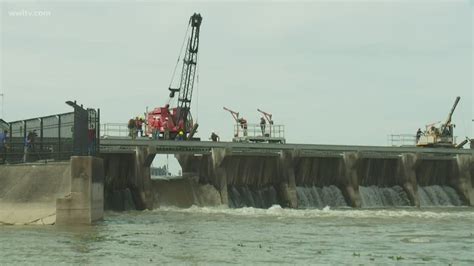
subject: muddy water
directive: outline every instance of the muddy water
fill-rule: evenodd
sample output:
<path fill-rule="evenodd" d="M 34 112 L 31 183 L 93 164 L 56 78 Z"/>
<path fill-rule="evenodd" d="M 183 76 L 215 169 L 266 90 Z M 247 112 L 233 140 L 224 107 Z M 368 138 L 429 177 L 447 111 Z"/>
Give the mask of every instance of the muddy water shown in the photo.
<path fill-rule="evenodd" d="M 0 264 L 13 264 L 24 263 L 39 264 L 62 263 L 98 264 L 140 264 L 144 263 L 191 264 L 296 264 L 335 263 L 368 264 L 409 263 L 446 264 L 450 263 L 470 265 L 474 264 L 474 209 L 469 207 L 429 208 L 403 208 L 379 210 L 326 209 L 290 210 L 274 206 L 268 209 L 242 208 L 238 209 L 216 208 L 163 209 L 143 212 L 106 213 L 105 221 L 95 226 L 84 227 L 32 226 L 0 226 Z"/>

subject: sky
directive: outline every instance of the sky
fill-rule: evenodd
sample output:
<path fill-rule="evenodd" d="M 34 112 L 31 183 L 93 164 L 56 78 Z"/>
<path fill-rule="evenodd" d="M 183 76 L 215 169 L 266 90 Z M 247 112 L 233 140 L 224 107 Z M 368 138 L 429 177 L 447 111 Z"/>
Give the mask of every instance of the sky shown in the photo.
<path fill-rule="evenodd" d="M 199 1 L 195 2 L 179 1 L 67 1 L 1 1 L 0 92 L 4 94 L 3 116 L 6 122 L 72 111 L 64 102 L 72 99 L 87 107 L 101 109 L 102 123 L 126 123 L 130 117 L 142 114 L 146 109 L 164 105 L 168 99 L 168 87 L 190 16 L 195 12 L 202 14 L 199 60 L 199 82 L 195 86 L 192 105 L 193 116 L 200 125 L 198 136 L 207 140 L 214 129 L 224 141 L 230 141 L 233 134 L 233 118 L 222 106 L 238 111 L 251 123 L 258 123 L 260 118 L 257 107 L 273 114 L 274 123 L 284 125 L 287 143 L 370 145 L 388 145 L 387 136 L 391 134 L 414 134 L 418 128 L 430 123 L 445 120 L 456 96 L 462 97 L 453 118 L 458 138 L 473 137 L 474 100 L 473 89 L 473 1 L 384 1 Z"/>

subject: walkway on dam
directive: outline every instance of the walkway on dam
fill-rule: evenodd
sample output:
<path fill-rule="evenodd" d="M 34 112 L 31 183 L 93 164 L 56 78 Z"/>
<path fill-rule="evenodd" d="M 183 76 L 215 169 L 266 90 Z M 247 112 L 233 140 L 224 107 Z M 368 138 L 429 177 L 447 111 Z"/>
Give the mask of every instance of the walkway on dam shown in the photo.
<path fill-rule="evenodd" d="M 232 142 L 189 141 L 175 141 L 153 140 L 146 138 L 141 138 L 133 140 L 129 138 L 119 137 L 109 137 L 100 139 L 100 152 L 105 154 L 109 153 L 133 153 L 136 147 L 148 148 L 148 154 L 211 154 L 213 148 L 219 148 L 226 149 L 235 154 L 250 155 L 278 156 L 282 151 L 297 151 L 300 156 L 309 157 L 313 156 L 324 157 L 340 157 L 345 152 L 358 152 L 363 158 L 383 158 L 398 157 L 402 154 L 407 153 L 413 153 L 418 154 L 422 157 L 445 159 L 462 154 L 472 155 L 474 150 L 468 149 L 429 148 L 413 147 L 370 146 L 340 145 L 295 144 L 244 143 Z"/>

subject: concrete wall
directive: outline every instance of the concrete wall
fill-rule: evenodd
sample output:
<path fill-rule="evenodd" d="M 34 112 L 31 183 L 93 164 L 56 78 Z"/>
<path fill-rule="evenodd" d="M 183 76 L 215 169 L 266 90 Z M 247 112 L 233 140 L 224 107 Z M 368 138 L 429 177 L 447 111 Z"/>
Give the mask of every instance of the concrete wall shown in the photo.
<path fill-rule="evenodd" d="M 0 223 L 9 224 L 53 224 L 56 219 L 56 199 L 65 195 L 70 192 L 70 177 L 71 175 L 69 163 L 49 163 L 47 164 L 7 165 L 0 165 Z"/>
<path fill-rule="evenodd" d="M 64 163 L 9 165 L 0 166 L 0 224 L 60 224 L 64 225 L 79 224 L 90 224 L 103 218 L 103 185 L 104 177 L 102 160 L 94 157 L 72 157 L 70 162 Z"/>

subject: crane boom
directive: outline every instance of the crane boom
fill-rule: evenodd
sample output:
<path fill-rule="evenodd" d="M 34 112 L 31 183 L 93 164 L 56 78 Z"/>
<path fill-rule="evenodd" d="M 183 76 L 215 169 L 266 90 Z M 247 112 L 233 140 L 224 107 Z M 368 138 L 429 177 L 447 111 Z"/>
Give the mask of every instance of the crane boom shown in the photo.
<path fill-rule="evenodd" d="M 447 128 L 451 122 L 452 120 L 452 116 L 455 110 L 460 99 L 460 98 L 461 97 L 457 96 L 453 105 L 450 112 L 449 113 L 447 118 L 445 122 L 445 123 L 442 124 L 441 128 L 441 132 L 443 132 L 445 128 Z"/>
<path fill-rule="evenodd" d="M 231 113 L 231 114 L 236 122 L 238 123 L 239 119 L 239 112 L 236 112 L 232 110 L 225 107 L 223 107 L 223 109 Z"/>
<path fill-rule="evenodd" d="M 272 114 L 266 112 L 261 110 L 262 109 L 257 109 L 257 111 L 263 114 L 265 118 L 268 122 L 268 123 L 272 125 L 273 124 L 272 115 Z"/>
<path fill-rule="evenodd" d="M 186 131 L 188 131 L 188 121 L 191 120 L 190 113 L 190 109 L 193 90 L 197 66 L 199 42 L 200 27 L 202 20 L 201 14 L 195 13 L 190 17 L 189 24 L 191 27 L 191 32 L 188 38 L 182 67 L 180 83 L 178 88 L 169 88 L 171 98 L 175 97 L 175 92 L 179 92 L 177 107 L 177 121 L 182 121 Z"/>

